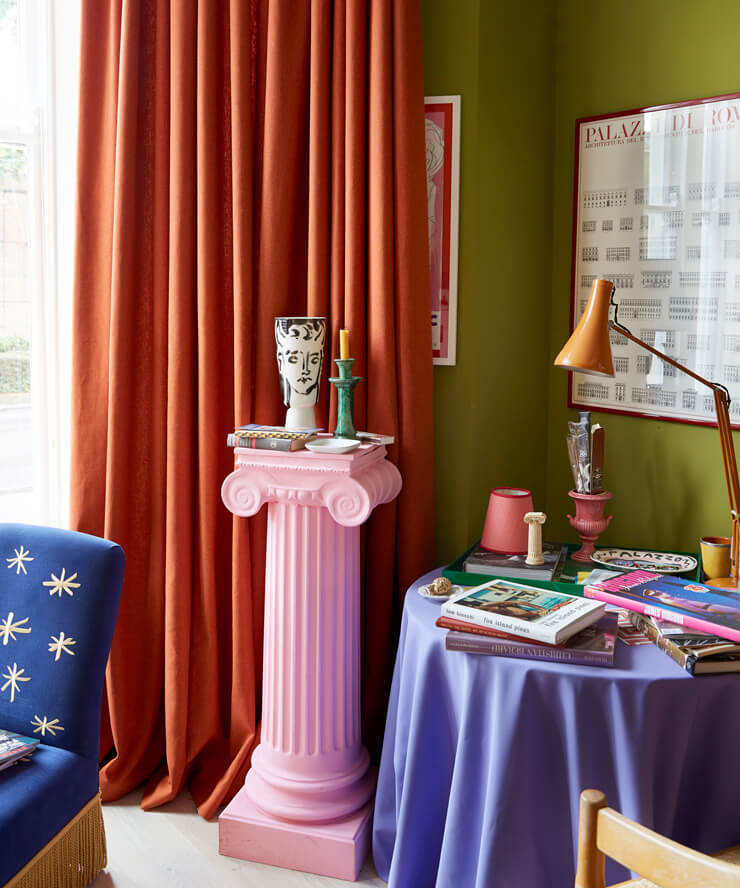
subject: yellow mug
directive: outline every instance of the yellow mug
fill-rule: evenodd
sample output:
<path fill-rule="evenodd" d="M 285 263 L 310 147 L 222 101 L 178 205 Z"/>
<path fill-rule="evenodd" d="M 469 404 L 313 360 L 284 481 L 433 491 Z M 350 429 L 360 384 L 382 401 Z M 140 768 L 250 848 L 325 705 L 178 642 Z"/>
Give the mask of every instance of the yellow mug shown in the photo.
<path fill-rule="evenodd" d="M 700 547 L 703 571 L 707 579 L 728 577 L 730 573 L 730 539 L 726 537 L 705 536 L 700 539 Z"/>

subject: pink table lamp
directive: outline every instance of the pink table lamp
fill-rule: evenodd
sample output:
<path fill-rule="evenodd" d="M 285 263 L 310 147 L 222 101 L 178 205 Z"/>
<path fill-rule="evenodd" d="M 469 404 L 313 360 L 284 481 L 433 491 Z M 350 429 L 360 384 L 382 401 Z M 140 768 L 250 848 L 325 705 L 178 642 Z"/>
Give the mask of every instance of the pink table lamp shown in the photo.
<path fill-rule="evenodd" d="M 524 520 L 525 514 L 533 511 L 533 503 L 531 491 L 525 489 L 508 487 L 498 487 L 491 490 L 488 508 L 481 539 L 481 548 L 506 555 L 525 554 L 528 549 L 528 527 Z"/>

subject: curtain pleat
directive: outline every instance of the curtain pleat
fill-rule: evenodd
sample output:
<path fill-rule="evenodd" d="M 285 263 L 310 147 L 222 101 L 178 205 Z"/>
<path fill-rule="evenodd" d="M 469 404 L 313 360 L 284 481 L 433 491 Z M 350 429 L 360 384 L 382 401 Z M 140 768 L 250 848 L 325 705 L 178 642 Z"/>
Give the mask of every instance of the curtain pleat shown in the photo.
<path fill-rule="evenodd" d="M 354 372 L 364 378 L 356 392 L 356 426 L 397 436 L 388 454 L 400 467 L 405 486 L 397 502 L 376 509 L 363 535 L 363 712 L 366 743 L 377 753 L 382 730 L 403 588 L 433 564 L 432 387 L 419 1 L 292 0 L 83 0 L 75 293 L 72 526 L 121 542 L 127 557 L 124 593 L 108 668 L 101 737 L 103 797 L 113 800 L 146 781 L 143 805 L 151 808 L 175 797 L 187 783 L 203 816 L 211 817 L 241 786 L 259 735 L 266 514 L 236 520 L 221 503 L 219 487 L 234 465 L 224 438 L 236 423 L 282 423 L 284 415 L 275 359 L 273 319 L 280 314 L 327 316 L 330 331 L 317 416 L 325 427 L 333 425 L 337 402 L 328 384 L 341 326 L 350 328 Z"/>

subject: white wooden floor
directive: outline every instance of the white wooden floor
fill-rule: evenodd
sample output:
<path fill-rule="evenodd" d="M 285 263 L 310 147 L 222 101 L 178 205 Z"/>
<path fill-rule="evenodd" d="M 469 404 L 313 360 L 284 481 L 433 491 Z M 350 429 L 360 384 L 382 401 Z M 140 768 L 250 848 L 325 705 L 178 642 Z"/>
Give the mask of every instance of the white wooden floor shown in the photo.
<path fill-rule="evenodd" d="M 140 789 L 117 802 L 103 804 L 103 811 L 108 848 L 108 865 L 92 884 L 96 888 L 346 888 L 353 885 L 386 888 L 386 883 L 378 877 L 370 855 L 357 882 L 349 882 L 225 857 L 218 854 L 218 826 L 216 818 L 211 823 L 199 817 L 189 794 L 183 793 L 174 802 L 147 813 L 139 807 L 141 796 Z"/>

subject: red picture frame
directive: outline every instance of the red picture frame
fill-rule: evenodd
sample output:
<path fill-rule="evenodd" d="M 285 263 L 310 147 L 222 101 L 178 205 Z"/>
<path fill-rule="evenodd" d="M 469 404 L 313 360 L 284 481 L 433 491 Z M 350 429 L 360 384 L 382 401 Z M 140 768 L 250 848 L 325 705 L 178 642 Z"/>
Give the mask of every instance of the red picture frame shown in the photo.
<path fill-rule="evenodd" d="M 731 414 L 734 429 L 740 427 L 740 94 L 736 93 L 576 119 L 575 136 L 571 281 L 571 331 L 582 313 L 594 276 L 614 280 L 620 322 L 692 370 L 727 387 L 733 399 Z M 569 373 L 568 407 L 700 425 L 716 425 L 712 391 L 612 332 L 616 376 L 613 380 Z"/>
<path fill-rule="evenodd" d="M 433 363 L 439 365 L 455 365 L 456 356 L 459 184 L 460 96 L 432 96 L 425 98 L 426 153 L 430 274 L 430 294 L 433 349 Z"/>

